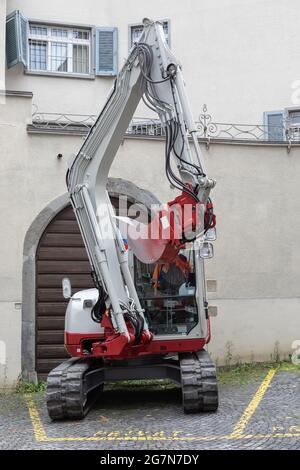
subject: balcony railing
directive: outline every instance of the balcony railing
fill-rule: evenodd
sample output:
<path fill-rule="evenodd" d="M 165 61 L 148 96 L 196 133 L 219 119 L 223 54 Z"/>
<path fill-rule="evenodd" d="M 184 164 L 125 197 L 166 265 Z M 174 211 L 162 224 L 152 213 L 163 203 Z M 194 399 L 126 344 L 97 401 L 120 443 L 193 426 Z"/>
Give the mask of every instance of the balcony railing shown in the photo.
<path fill-rule="evenodd" d="M 294 143 L 300 142 L 300 128 L 295 127 L 291 128 L 283 126 L 268 126 L 257 124 L 244 124 L 213 122 L 210 114 L 208 114 L 205 105 L 203 111 L 200 115 L 199 119 L 196 123 L 197 135 L 199 139 L 203 139 L 207 141 L 261 142 L 276 143 L 284 143 L 290 145 Z M 91 127 L 95 122 L 97 116 L 93 115 L 69 114 L 45 113 L 35 110 L 32 117 L 32 124 L 28 125 L 28 132 L 32 133 L 36 132 L 53 133 L 64 133 L 80 135 L 86 135 Z M 126 136 L 136 137 L 159 138 L 164 136 L 164 130 L 159 119 L 147 118 L 134 118 L 131 122 L 126 132 Z"/>
<path fill-rule="evenodd" d="M 34 110 L 32 117 L 32 124 L 28 124 L 28 132 L 34 132 L 36 131 L 45 132 L 72 133 L 87 134 L 91 127 L 95 122 L 96 116 L 92 115 L 72 114 L 46 113 Z"/>

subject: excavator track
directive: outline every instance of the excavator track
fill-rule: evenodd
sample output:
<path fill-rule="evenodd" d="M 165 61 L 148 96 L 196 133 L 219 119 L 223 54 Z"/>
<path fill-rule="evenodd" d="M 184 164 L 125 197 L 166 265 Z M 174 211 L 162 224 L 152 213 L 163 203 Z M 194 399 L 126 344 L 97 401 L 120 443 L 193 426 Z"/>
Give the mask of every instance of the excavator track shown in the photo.
<path fill-rule="evenodd" d="M 48 414 L 52 420 L 73 419 L 82 419 L 87 414 L 102 391 L 105 380 L 119 380 L 118 377 L 121 373 L 120 368 L 128 371 L 130 379 L 155 377 L 152 372 L 148 377 L 149 364 L 144 366 L 140 365 L 140 376 L 137 372 L 137 366 L 115 367 L 105 367 L 102 362 L 79 358 L 71 358 L 58 366 L 49 373 L 47 381 L 47 402 Z M 184 413 L 191 413 L 216 411 L 218 407 L 218 392 L 215 367 L 207 352 L 203 350 L 195 353 L 183 353 L 179 355 L 179 361 L 173 364 L 163 360 L 159 365 L 153 363 L 153 372 L 158 374 L 157 378 L 161 378 L 161 367 L 165 367 L 164 371 L 169 371 L 169 377 L 177 383 L 181 381 Z M 125 379 L 128 374 L 123 374 Z"/>
<path fill-rule="evenodd" d="M 47 392 L 46 396 L 48 413 L 52 420 L 69 419 L 82 419 L 86 415 L 103 389 L 103 384 L 97 384 L 96 388 L 93 384 L 88 385 L 89 381 L 85 379 L 86 374 L 95 369 L 93 362 L 83 359 L 73 358 L 64 362 L 50 372 L 47 379 Z"/>
<path fill-rule="evenodd" d="M 185 413 L 191 413 L 216 411 L 218 407 L 218 389 L 216 375 L 216 368 L 208 353 L 204 350 L 194 353 L 184 353 L 180 355 L 180 363 L 182 386 L 183 407 Z"/>

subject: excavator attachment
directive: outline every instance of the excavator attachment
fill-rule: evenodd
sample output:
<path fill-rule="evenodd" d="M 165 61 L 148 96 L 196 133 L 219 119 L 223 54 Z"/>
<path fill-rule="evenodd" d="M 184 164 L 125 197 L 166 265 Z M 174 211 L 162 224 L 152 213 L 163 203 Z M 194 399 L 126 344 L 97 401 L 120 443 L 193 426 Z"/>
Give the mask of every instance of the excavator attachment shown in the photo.
<path fill-rule="evenodd" d="M 125 217 L 116 217 L 122 226 L 120 229 L 123 237 L 128 241 L 128 244 L 134 255 L 143 263 L 152 263 L 157 262 L 164 263 L 173 261 L 176 257 L 180 249 L 184 247 L 186 243 L 194 240 L 201 235 L 214 228 L 216 223 L 216 218 L 213 212 L 213 206 L 210 200 L 205 205 L 195 201 L 190 195 L 184 193 L 168 203 L 156 209 L 151 222 L 147 224 Z"/>

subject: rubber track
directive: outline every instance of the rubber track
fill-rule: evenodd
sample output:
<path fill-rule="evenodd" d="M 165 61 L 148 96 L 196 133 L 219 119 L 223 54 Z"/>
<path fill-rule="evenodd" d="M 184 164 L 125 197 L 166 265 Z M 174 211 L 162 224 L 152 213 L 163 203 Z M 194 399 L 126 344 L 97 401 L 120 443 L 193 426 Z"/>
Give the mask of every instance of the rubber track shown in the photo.
<path fill-rule="evenodd" d="M 218 389 L 216 377 L 216 371 L 215 366 L 208 353 L 204 350 L 194 353 L 184 353 L 180 355 L 180 363 L 182 383 L 183 406 L 186 413 L 194 413 L 201 412 L 216 411 L 218 407 Z"/>
<path fill-rule="evenodd" d="M 69 419 L 82 419 L 88 412 L 94 402 L 95 394 L 91 393 L 87 397 L 83 390 L 84 380 L 84 375 L 92 366 L 90 362 L 83 359 L 71 358 L 61 364 L 50 372 L 47 379 L 47 391 L 46 395 L 48 414 L 52 420 Z"/>
<path fill-rule="evenodd" d="M 88 360 L 76 358 L 71 358 L 58 366 L 49 373 L 47 381 L 47 394 L 46 394 L 48 414 L 52 420 L 71 419 L 82 419 L 88 412 L 99 394 L 99 388 L 86 395 L 84 391 L 84 375 L 95 366 Z M 183 406 L 185 412 L 190 413 L 216 411 L 218 407 L 218 390 L 216 376 L 216 369 L 208 353 L 204 350 L 194 353 L 182 353 L 180 356 L 180 364 L 182 384 Z"/>

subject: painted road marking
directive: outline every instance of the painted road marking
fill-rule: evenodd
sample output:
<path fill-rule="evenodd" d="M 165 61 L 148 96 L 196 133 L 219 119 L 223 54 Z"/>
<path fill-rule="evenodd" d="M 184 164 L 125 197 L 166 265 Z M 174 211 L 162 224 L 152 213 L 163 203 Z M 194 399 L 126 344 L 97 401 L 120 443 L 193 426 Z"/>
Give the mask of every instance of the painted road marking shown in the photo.
<path fill-rule="evenodd" d="M 38 410 L 34 401 L 31 395 L 29 394 L 25 394 L 24 397 L 28 408 L 29 414 L 32 424 L 34 431 L 35 437 L 37 441 L 47 441 L 48 439 L 44 428 L 40 418 Z"/>
<path fill-rule="evenodd" d="M 232 434 L 231 433 L 232 437 L 237 437 L 243 435 L 246 427 L 251 418 L 259 405 L 269 386 L 277 370 L 274 368 L 269 371 L 260 386 L 247 407 L 243 413 L 241 417 L 234 427 Z"/>
<path fill-rule="evenodd" d="M 267 390 L 272 380 L 278 369 L 273 368 L 269 371 L 253 397 L 240 418 L 234 426 L 232 433 L 227 435 L 197 436 L 179 436 L 180 431 L 174 431 L 171 436 L 165 435 L 164 431 L 158 432 L 151 434 L 144 431 L 136 431 L 136 435 L 131 435 L 130 433 L 124 434 L 120 431 L 96 432 L 94 436 L 86 437 L 48 437 L 42 422 L 36 405 L 33 398 L 30 394 L 25 394 L 24 399 L 28 408 L 29 414 L 33 428 L 36 441 L 40 442 L 81 441 L 204 441 L 258 439 L 281 438 L 300 438 L 300 432 L 277 433 L 261 434 L 245 434 L 246 427 L 255 412 Z"/>

